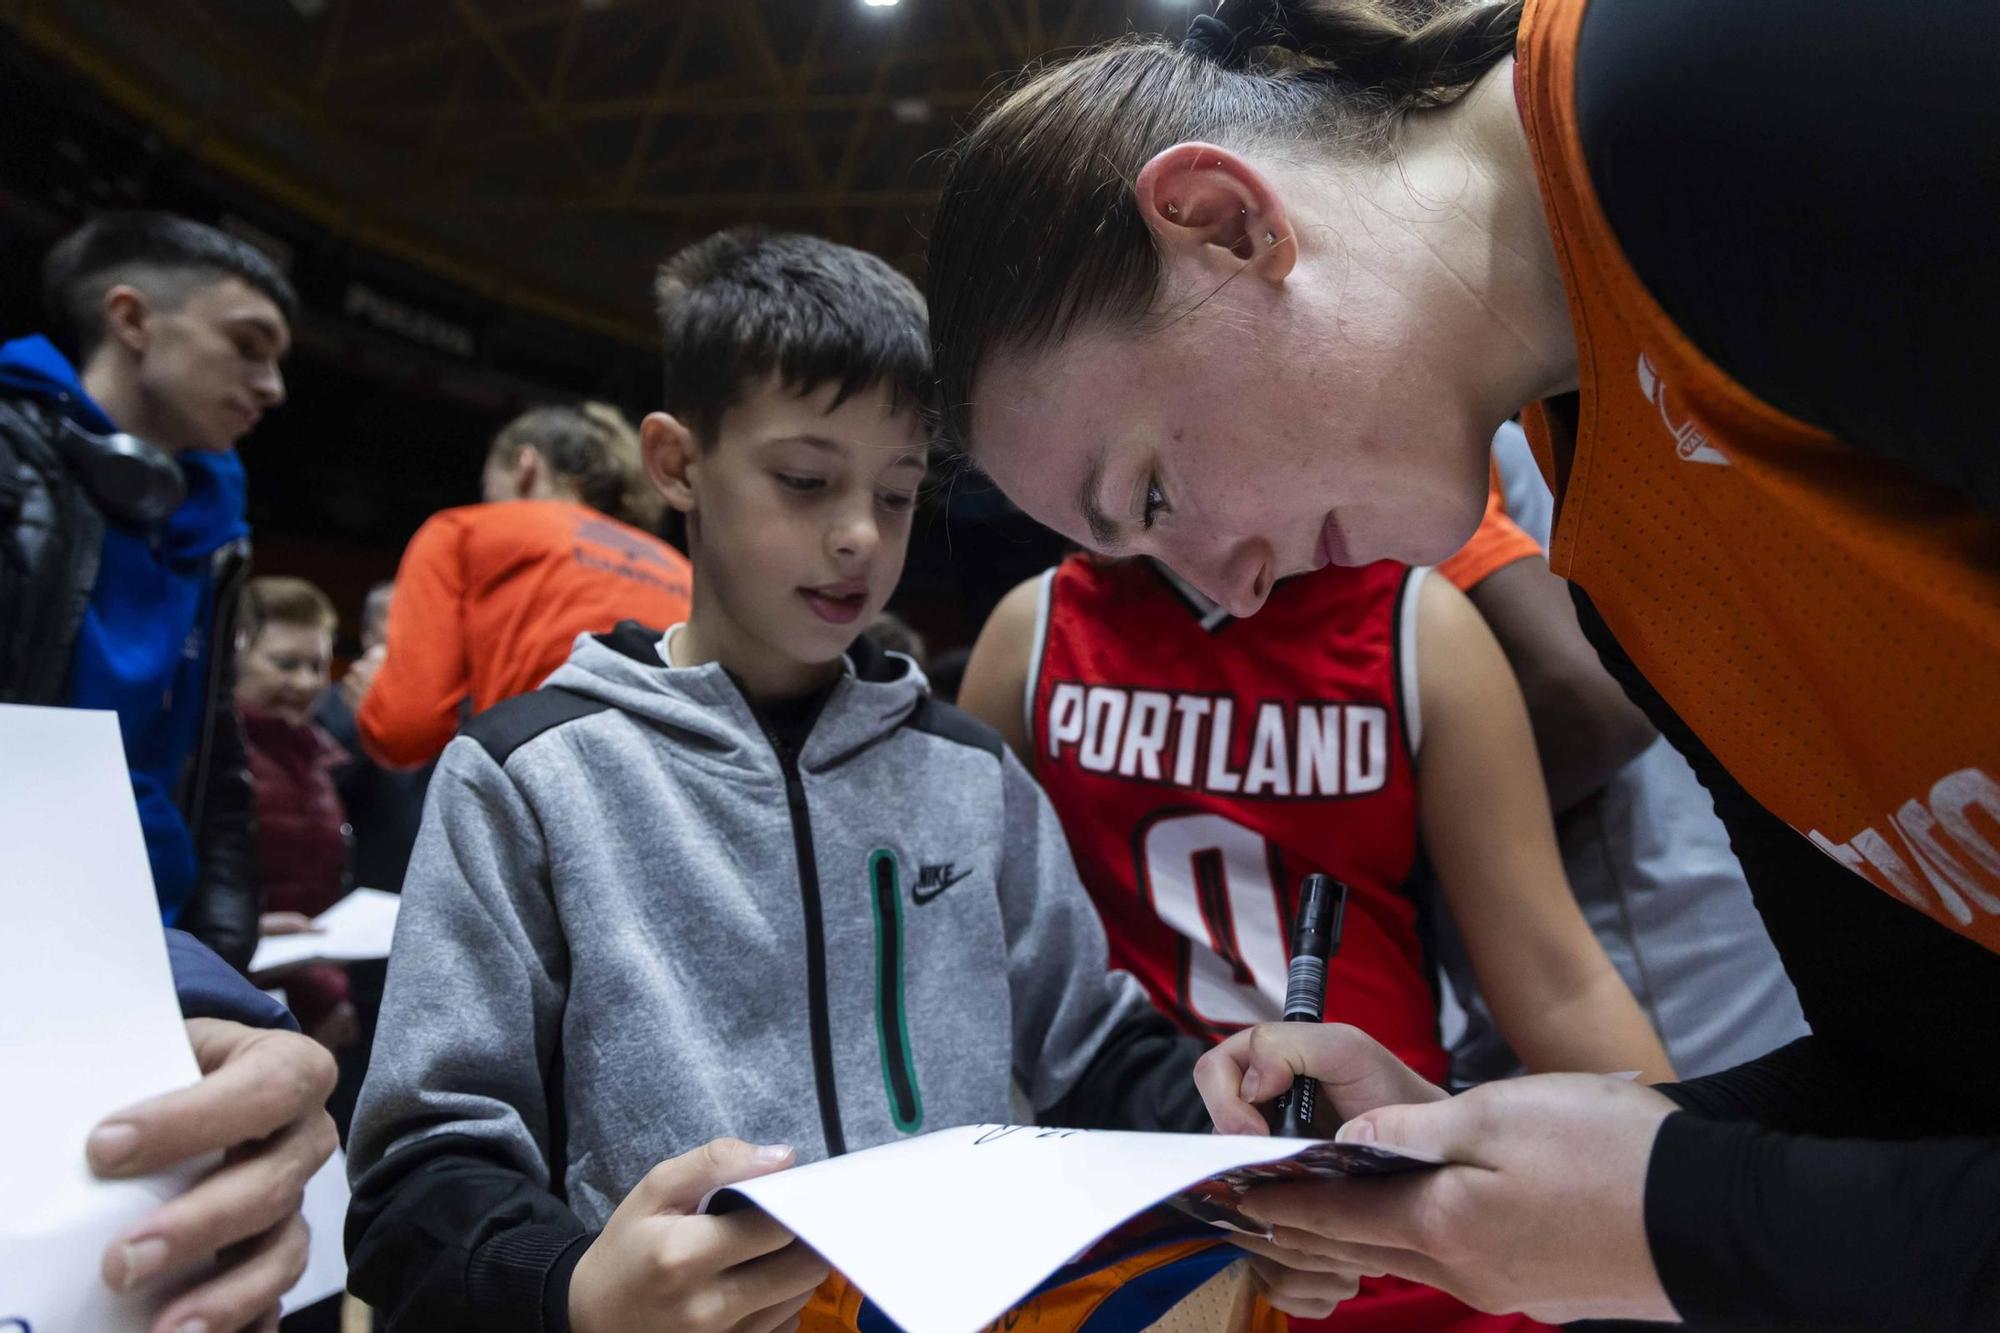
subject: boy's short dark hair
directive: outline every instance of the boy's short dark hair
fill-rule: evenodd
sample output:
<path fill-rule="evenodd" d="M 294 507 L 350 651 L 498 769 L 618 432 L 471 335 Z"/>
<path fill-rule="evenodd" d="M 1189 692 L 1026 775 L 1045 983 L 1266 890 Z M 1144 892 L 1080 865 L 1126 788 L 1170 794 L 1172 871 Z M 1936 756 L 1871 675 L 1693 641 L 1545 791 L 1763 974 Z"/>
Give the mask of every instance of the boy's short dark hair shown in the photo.
<path fill-rule="evenodd" d="M 83 360 L 94 352 L 105 333 L 101 303 L 104 291 L 123 282 L 142 288 L 152 298 L 172 307 L 196 287 L 234 276 L 271 299 L 289 323 L 296 320 L 298 302 L 292 286 L 267 256 L 246 242 L 207 225 L 172 214 L 148 211 L 115 211 L 102 214 L 67 235 L 47 254 L 42 271 L 44 304 L 56 339 Z"/>
<path fill-rule="evenodd" d="M 684 421 L 705 449 L 715 440 L 724 411 L 739 402 L 748 382 L 775 374 L 785 386 L 803 395 L 829 382 L 839 386 L 835 405 L 876 384 L 887 385 L 892 405 L 927 411 L 931 397 L 928 333 L 923 298 L 914 284 L 879 257 L 816 237 L 749 226 L 722 231 L 678 251 L 660 267 L 655 287 L 665 361 L 664 408 Z"/>

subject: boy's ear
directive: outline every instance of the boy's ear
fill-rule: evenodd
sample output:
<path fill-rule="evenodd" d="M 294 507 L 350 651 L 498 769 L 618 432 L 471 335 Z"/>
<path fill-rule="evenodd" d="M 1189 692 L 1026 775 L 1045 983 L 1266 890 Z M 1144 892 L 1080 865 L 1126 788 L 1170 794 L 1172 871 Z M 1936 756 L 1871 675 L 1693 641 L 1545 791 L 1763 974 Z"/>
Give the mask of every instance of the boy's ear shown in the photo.
<path fill-rule="evenodd" d="M 1211 144 L 1186 141 L 1161 151 L 1143 167 L 1132 186 L 1142 219 L 1166 256 L 1192 260 L 1227 276 L 1244 272 L 1280 284 L 1289 274 L 1298 256 L 1287 207 L 1268 178 L 1242 155 Z"/>
<path fill-rule="evenodd" d="M 670 507 L 684 514 L 692 513 L 697 508 L 693 480 L 699 465 L 699 448 L 689 429 L 672 414 L 657 411 L 647 415 L 640 424 L 642 462 L 648 479 Z"/>

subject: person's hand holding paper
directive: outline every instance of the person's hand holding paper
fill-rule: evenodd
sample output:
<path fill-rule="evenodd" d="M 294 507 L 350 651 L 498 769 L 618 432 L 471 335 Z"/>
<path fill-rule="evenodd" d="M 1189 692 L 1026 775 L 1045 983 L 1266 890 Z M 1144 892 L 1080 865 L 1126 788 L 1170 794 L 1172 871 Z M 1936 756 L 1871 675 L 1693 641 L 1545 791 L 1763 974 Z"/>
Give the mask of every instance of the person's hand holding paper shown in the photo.
<path fill-rule="evenodd" d="M 1339 1025 L 1270 1025 L 1240 1033 L 1204 1057 L 1196 1076 L 1219 1131 L 1267 1133 L 1255 1104 L 1283 1092 L 1297 1073 L 1317 1078 L 1345 1121 L 1337 1138 L 1440 1158 L 1447 1164 L 1433 1171 L 1380 1179 L 1326 1180 L 1266 1187 L 1244 1195 L 1241 1210 L 1273 1227 L 1273 1243 L 1238 1242 L 1257 1251 L 1259 1276 L 1304 1310 L 1317 1311 L 1352 1276 L 1390 1274 L 1437 1286 L 1484 1312 L 1522 1312 L 1552 1323 L 1587 1318 L 1674 1319 L 1646 1245 L 1643 1212 L 1644 1182 L 1653 1139 L 1674 1105 L 1660 1093 L 1614 1075 L 1548 1074 L 1490 1083 L 1453 1098 L 1415 1074 L 1365 1035 Z"/>
<path fill-rule="evenodd" d="M 334 1135 L 320 1104 L 332 1082 L 332 1062 L 306 1038 L 215 1020 L 182 1019 L 114 715 L 0 705 L 0 845 L 8 848 L 6 927 L 0 934 L 0 1068 L 35 1095 L 13 1101 L 0 1142 L 0 1176 L 9 1190 L 0 1218 L 0 1314 L 46 1333 L 228 1333 L 275 1324 L 277 1307 L 304 1256 L 297 1204 L 304 1182 L 331 1151 Z"/>
<path fill-rule="evenodd" d="M 126 1292 L 195 1267 L 236 1246 L 231 1261 L 173 1302 L 154 1319 L 154 1333 L 177 1333 L 197 1318 L 210 1333 L 262 1326 L 306 1266 L 308 1235 L 298 1207 L 307 1182 L 336 1146 L 337 1134 L 323 1106 L 336 1078 L 333 1061 L 319 1044 L 297 1034 L 211 1019 L 189 1020 L 186 1029 L 203 1076 L 198 1083 L 115 1113 L 97 1126 L 86 1143 L 91 1170 L 103 1180 L 140 1178 L 221 1152 L 224 1163 L 185 1193 L 166 1202 L 107 1246 L 102 1258 L 102 1278 L 113 1291 Z"/>
<path fill-rule="evenodd" d="M 569 1287 L 568 1308 L 571 1333 L 640 1333 L 664 1327 L 691 1333 L 762 1332 L 791 1327 L 829 1271 L 828 1264 L 768 1215 L 751 1209 L 720 1216 L 699 1215 L 698 1208 L 716 1189 L 784 1169 L 795 1161 L 794 1149 L 783 1146 L 754 1146 L 735 1139 L 719 1139 L 656 1165 L 626 1197 L 577 1263 Z"/>

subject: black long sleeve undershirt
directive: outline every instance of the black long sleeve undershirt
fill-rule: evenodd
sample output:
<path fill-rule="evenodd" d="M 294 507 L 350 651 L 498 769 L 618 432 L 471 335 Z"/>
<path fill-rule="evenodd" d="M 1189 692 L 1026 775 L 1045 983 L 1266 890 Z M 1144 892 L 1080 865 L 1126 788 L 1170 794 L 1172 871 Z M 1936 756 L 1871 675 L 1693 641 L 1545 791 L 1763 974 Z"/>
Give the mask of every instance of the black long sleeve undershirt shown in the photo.
<path fill-rule="evenodd" d="M 1737 1068 L 1661 1089 L 1686 1110 L 1668 1119 L 1654 1148 L 1645 1202 L 1648 1237 L 1666 1292 L 1689 1325 L 1699 1329 L 1952 1330 L 2000 1328 L 2000 1072 L 1993 1036 L 2000 1031 L 2000 957 L 1898 902 L 1827 857 L 1750 797 L 1634 667 L 1581 589 L 1573 589 L 1581 624 L 1610 670 L 1691 765 L 1712 796 L 1768 930 L 1792 979 L 1814 1034 Z"/>
<path fill-rule="evenodd" d="M 1592 184 L 1631 265 L 1661 306 L 1710 360 L 1771 405 L 2000 513 L 2000 470 L 1986 356 L 2000 279 L 1990 228 L 2000 209 L 1999 7 L 1956 0 L 1592 0 L 1580 37 L 1575 98 Z M 1646 1203 L 1648 1233 L 1667 1293 L 1693 1327 L 1763 1329 L 1994 1329 L 2000 1317 L 2000 958 L 1895 901 L 1825 856 L 1750 798 L 1634 668 L 1583 593 L 1578 614 L 1607 665 L 1692 765 L 1711 792 L 1814 1034 L 1748 1065 L 1666 1089 L 1687 1111 L 1669 1118 L 1655 1147 Z"/>

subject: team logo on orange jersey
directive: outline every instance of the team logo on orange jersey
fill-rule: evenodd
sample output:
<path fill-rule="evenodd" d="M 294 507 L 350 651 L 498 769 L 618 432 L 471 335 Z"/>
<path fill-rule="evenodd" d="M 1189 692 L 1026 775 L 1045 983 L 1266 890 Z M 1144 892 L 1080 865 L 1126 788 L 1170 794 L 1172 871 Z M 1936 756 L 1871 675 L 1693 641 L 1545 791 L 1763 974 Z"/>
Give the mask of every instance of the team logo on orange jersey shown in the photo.
<path fill-rule="evenodd" d="M 2000 828 L 2000 783 L 1978 768 L 1963 768 L 1936 781 L 1925 799 L 1911 798 L 1885 818 L 1888 836 L 1871 825 L 1838 844 L 1815 828 L 1806 834 L 1817 847 L 1851 870 L 1929 914 L 1936 912 L 1927 888 L 1948 915 L 1960 925 L 1971 925 L 1976 911 L 1988 915 L 2000 914 L 2000 898 L 1991 890 L 2000 889 L 2000 850 L 1976 821 L 1983 820 L 1989 828 Z"/>
<path fill-rule="evenodd" d="M 1647 356 L 1641 352 L 1638 361 L 1637 372 L 1643 395 L 1658 408 L 1662 423 L 1674 440 L 1678 456 L 1684 461 L 1729 466 L 1730 460 L 1690 416 L 1684 416 L 1677 421 L 1670 403 L 1671 387 L 1659 374 Z"/>

